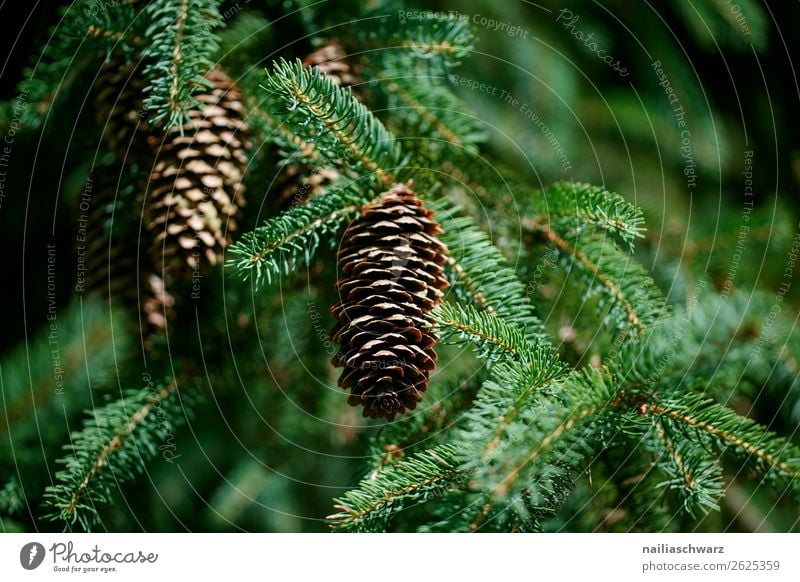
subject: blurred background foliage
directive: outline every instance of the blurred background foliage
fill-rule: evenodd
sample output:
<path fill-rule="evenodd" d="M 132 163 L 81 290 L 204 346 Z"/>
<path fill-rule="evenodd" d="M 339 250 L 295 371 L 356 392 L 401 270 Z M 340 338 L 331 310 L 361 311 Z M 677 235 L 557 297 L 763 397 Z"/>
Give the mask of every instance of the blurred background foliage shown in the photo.
<path fill-rule="evenodd" d="M 649 230 L 637 254 L 674 304 L 685 304 L 700 280 L 727 294 L 741 294 L 732 321 L 759 301 L 771 301 L 783 279 L 787 253 L 797 232 L 800 184 L 800 135 L 795 126 L 800 90 L 793 58 L 800 55 L 800 40 L 791 28 L 800 16 L 797 2 L 742 0 L 600 1 L 436 0 L 406 3 L 405 10 L 451 11 L 472 22 L 478 47 L 451 78 L 477 118 L 490 122 L 490 163 L 512 168 L 538 186 L 567 178 L 602 185 L 644 208 Z M 215 392 L 204 403 L 203 423 L 226 425 L 228 430 L 208 433 L 191 423 L 176 436 L 182 467 L 156 463 L 109 516 L 106 529 L 321 531 L 333 497 L 355 483 L 365 454 L 358 410 L 341 406 L 342 394 L 319 386 L 331 372 L 324 364 L 328 348 L 317 329 L 307 330 L 309 312 L 319 311 L 326 332 L 333 288 L 309 287 L 310 273 L 278 292 L 258 298 L 228 290 L 203 301 L 227 303 L 217 327 L 221 337 L 201 339 L 205 353 L 215 353 L 217 370 L 234 370 L 231 360 L 252 362 L 264 384 Z M 54 219 L 74 206 L 98 137 L 80 130 L 95 121 L 83 90 L 67 97 L 75 114 L 71 119 L 53 119 L 45 131 L 15 134 L 0 213 L 5 264 L 0 350 L 10 362 L 21 344 L 30 346 L 29 369 L 19 371 L 3 367 L 4 387 L 13 376 L 35 373 L 47 349 L 47 244 L 68 250 L 75 239 L 68 221 Z M 247 14 L 258 12 L 269 21 L 298 8 L 252 40 L 250 67 L 261 66 L 280 56 L 298 56 L 314 50 L 307 36 L 326 18 L 334 28 L 350 10 L 350 2 L 252 1 L 228 2 L 222 14 L 231 26 L 248 27 Z M 46 40 L 63 1 L 42 0 L 15 14 L 2 8 L 5 46 L 0 99 L 13 99 L 29 55 Z M 569 274 L 546 268 L 536 291 L 548 327 L 560 338 L 567 360 L 591 360 L 593 335 L 580 335 L 575 298 L 557 292 L 571 283 Z M 764 505 L 744 485 L 729 494 L 722 512 L 710 514 L 702 530 L 786 529 L 797 527 L 796 516 Z M 751 398 L 739 393 L 735 407 L 769 424 L 780 434 L 797 435 L 796 398 L 760 394 L 754 385 Z M 572 496 L 578 503 L 591 496 L 600 507 L 625 498 L 625 479 L 600 479 L 619 465 L 610 457 L 591 468 L 600 487 L 587 494 L 593 479 L 582 481 Z M 80 318 L 91 317 L 97 347 L 77 344 L 69 348 L 107 362 L 117 317 L 107 306 L 87 305 Z M 573 520 L 571 500 L 549 529 L 615 531 L 618 514 L 586 511 Z M 456 384 L 470 373 L 463 362 L 449 367 L 446 348 L 437 375 Z M 55 301 L 69 323 L 78 308 L 71 300 L 71 285 L 58 284 Z M 787 320 L 797 322 L 798 285 L 792 285 L 782 306 Z M 24 507 L 10 477 L 0 502 L 5 509 Z M 56 433 L 67 434 L 63 410 L 44 417 Z M 73 265 L 67 259 L 54 264 L 58 281 L 70 281 Z M 786 393 L 796 388 L 797 361 L 789 359 Z M 791 326 L 775 334 L 796 347 L 798 335 Z M 27 435 L 26 453 L 39 454 L 36 435 Z M 317 370 L 297 365 L 297 354 L 321 367 Z M 251 191 L 257 196 L 266 190 L 255 174 Z M 736 252 L 743 224 L 749 227 L 740 252 Z M 683 106 L 685 126 L 679 126 L 675 105 Z M 257 221 L 256 211 L 246 219 L 245 231 Z M 297 421 L 277 426 L 273 421 L 287 416 Z M 665 78 L 678 100 L 670 104 Z M 619 66 L 610 66 L 598 55 L 600 50 Z M 184 497 L 188 481 L 197 497 Z M 246 414 L 240 411 L 243 396 L 250 405 Z M 74 405 L 94 405 L 91 397 Z M 225 313 L 240 314 L 230 322 Z M 745 192 L 752 179 L 752 197 Z"/>

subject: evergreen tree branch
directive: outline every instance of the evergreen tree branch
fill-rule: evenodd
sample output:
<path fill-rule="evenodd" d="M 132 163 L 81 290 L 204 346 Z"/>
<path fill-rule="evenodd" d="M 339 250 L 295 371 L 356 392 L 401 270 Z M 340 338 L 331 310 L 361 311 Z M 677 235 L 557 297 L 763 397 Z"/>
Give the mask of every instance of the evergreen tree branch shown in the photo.
<path fill-rule="evenodd" d="M 447 245 L 449 252 L 447 263 L 449 274 L 457 299 L 467 302 L 472 302 L 489 313 L 497 314 L 510 324 L 520 327 L 531 341 L 546 338 L 546 331 L 534 313 L 526 290 L 513 271 L 507 265 L 505 259 L 484 233 L 474 225 L 470 219 L 460 216 L 456 207 L 446 203 L 438 212 L 437 219 L 445 230 L 440 239 Z"/>
<path fill-rule="evenodd" d="M 543 224 L 536 224 L 535 229 L 549 243 L 560 251 L 560 259 L 567 269 L 573 265 L 578 267 L 588 288 L 597 292 L 601 292 L 608 296 L 611 309 L 607 319 L 614 322 L 625 334 L 629 329 L 638 335 L 651 326 L 665 313 L 664 298 L 652 280 L 638 263 L 629 256 L 621 253 L 612 243 L 590 236 L 576 237 L 572 243 L 548 226 Z M 622 311 L 618 317 L 616 310 Z"/>
<path fill-rule="evenodd" d="M 113 333 L 111 322 L 124 325 L 125 317 L 115 311 L 111 311 L 95 296 L 74 302 L 61 313 L 53 311 L 47 327 L 39 332 L 26 344 L 14 350 L 0 362 L 0 389 L 3 412 L 0 416 L 0 433 L 8 446 L 0 447 L 0 458 L 4 465 L 11 462 L 10 456 L 13 452 L 17 466 L 26 466 L 28 455 L 34 453 L 34 443 L 40 441 L 39 425 L 48 425 L 50 438 L 58 438 L 68 430 L 63 418 L 79 411 L 91 401 L 92 388 L 91 377 L 115 363 L 118 357 L 125 354 L 130 344 L 125 334 Z"/>
<path fill-rule="evenodd" d="M 129 391 L 125 397 L 96 410 L 92 420 L 85 420 L 83 430 L 72 436 L 71 444 L 65 447 L 70 454 L 59 461 L 65 468 L 56 473 L 56 483 L 45 490 L 45 503 L 51 511 L 50 519 L 64 521 L 68 528 L 77 523 L 87 531 L 99 519 L 98 505 L 110 502 L 113 487 L 130 480 L 144 469 L 144 464 L 156 456 L 160 448 L 171 441 L 174 429 L 183 422 L 185 400 L 178 403 L 178 384 L 173 380 L 160 386 Z"/>
<path fill-rule="evenodd" d="M 426 398 L 429 404 L 416 410 L 414 414 L 383 427 L 371 440 L 370 444 L 373 472 L 387 465 L 403 458 L 410 448 L 418 444 L 429 447 L 449 439 L 449 431 L 459 420 L 459 414 L 471 406 L 478 391 L 486 376 L 485 370 L 480 369 L 473 372 L 465 371 L 451 379 L 442 380 L 438 378 L 431 384 L 426 392 Z"/>
<path fill-rule="evenodd" d="M 557 182 L 532 195 L 522 198 L 525 202 L 522 224 L 524 228 L 535 231 L 546 228 L 556 231 L 567 237 L 591 229 L 595 229 L 607 233 L 629 251 L 633 251 L 635 241 L 644 237 L 644 217 L 641 209 L 630 204 L 622 196 L 589 184 L 569 182 Z M 515 186 L 515 192 L 521 193 Z M 516 179 L 514 186 L 519 185 Z"/>
<path fill-rule="evenodd" d="M 245 279 L 252 278 L 258 287 L 269 284 L 283 273 L 289 274 L 302 264 L 308 264 L 324 237 L 331 244 L 335 244 L 336 236 L 357 213 L 365 200 L 362 194 L 349 186 L 342 189 L 328 191 L 326 195 L 312 199 L 302 206 L 296 206 L 276 217 L 269 220 L 262 226 L 246 234 L 228 249 L 233 258 L 226 263 Z"/>
<path fill-rule="evenodd" d="M 558 377 L 544 377 L 544 382 L 552 384 L 548 388 L 551 396 L 529 386 L 520 392 L 519 387 L 491 382 L 485 384 L 478 403 L 458 436 L 458 442 L 465 448 L 464 455 L 469 460 L 464 467 L 476 469 L 471 481 L 472 501 L 469 509 L 479 508 L 475 513 L 465 512 L 459 517 L 460 529 L 477 530 L 492 513 L 499 519 L 506 511 L 522 511 L 521 518 L 528 518 L 519 502 L 523 495 L 532 503 L 550 506 L 567 495 L 562 490 L 568 480 L 564 478 L 578 468 L 580 462 L 591 451 L 608 420 L 610 409 L 617 400 L 614 384 L 606 371 L 594 369 L 585 369 Z"/>
<path fill-rule="evenodd" d="M 490 494 L 490 498 L 482 507 L 470 524 L 469 530 L 477 530 L 481 525 L 498 498 L 505 497 L 512 491 L 523 472 L 531 465 L 544 456 L 556 443 L 560 439 L 573 430 L 575 425 L 596 414 L 602 410 L 603 405 L 596 405 L 572 411 L 551 432 L 547 433 L 523 460 L 521 464 L 510 471 L 493 490 Z"/>
<path fill-rule="evenodd" d="M 272 113 L 278 110 L 281 105 L 278 99 L 273 95 L 264 91 L 262 86 L 263 72 L 259 68 L 258 73 L 254 70 L 249 70 L 239 77 L 236 82 L 242 92 L 247 111 L 246 122 L 253 132 L 261 137 L 264 141 L 273 143 L 278 147 L 285 158 L 283 163 L 306 163 L 312 165 L 320 165 L 322 161 L 314 142 L 307 140 L 293 131 L 288 124 L 281 121 Z"/>
<path fill-rule="evenodd" d="M 498 359 L 498 352 L 504 352 L 512 357 L 517 357 L 521 351 L 525 353 L 531 350 L 521 332 L 508 326 L 498 318 L 479 312 L 472 307 L 443 303 L 435 308 L 431 315 L 431 319 L 437 326 L 437 333 L 441 341 L 462 344 L 469 342 L 474 343 L 483 357 L 490 360 Z"/>
<path fill-rule="evenodd" d="M 430 316 L 442 341 L 462 345 L 469 343 L 474 345 L 480 357 L 488 360 L 492 363 L 503 363 L 512 368 L 527 382 L 536 383 L 541 370 L 548 370 L 546 375 L 556 375 L 559 368 L 557 353 L 543 342 L 534 344 L 529 341 L 522 330 L 509 324 L 497 315 L 475 309 L 473 306 L 444 303 L 436 307 Z"/>
<path fill-rule="evenodd" d="M 275 65 L 273 73 L 267 79 L 266 88 L 283 101 L 287 108 L 285 123 L 289 124 L 292 131 L 306 140 L 314 142 L 318 152 L 327 158 L 332 164 L 342 165 L 372 181 L 379 188 L 386 188 L 396 181 L 394 173 L 401 165 L 400 150 L 393 135 L 346 89 L 339 87 L 328 77 L 320 73 L 319 68 L 305 69 L 299 60 L 291 64 L 283 60 Z"/>
<path fill-rule="evenodd" d="M 18 515 L 27 505 L 26 496 L 23 488 L 17 476 L 12 476 L 0 490 L 0 514 L 11 515 Z"/>
<path fill-rule="evenodd" d="M 738 415 L 731 410 L 701 395 L 691 394 L 681 398 L 675 396 L 643 403 L 646 412 L 665 418 L 679 426 L 697 431 L 707 436 L 723 453 L 731 453 L 747 462 L 752 461 L 766 470 L 765 479 L 780 479 L 787 482 L 794 488 L 800 486 L 800 450 L 784 439 L 765 429 L 750 419 Z"/>
<path fill-rule="evenodd" d="M 354 37 L 358 39 L 358 50 L 370 49 L 375 50 L 383 49 L 390 54 L 397 51 L 407 52 L 410 56 L 439 70 L 444 71 L 460 64 L 460 60 L 470 54 L 474 45 L 475 37 L 468 22 L 463 19 L 444 17 L 435 15 L 419 20 L 400 18 L 395 14 L 380 18 L 374 30 L 367 30 L 359 26 Z"/>
<path fill-rule="evenodd" d="M 144 76 L 147 81 L 145 107 L 152 112 L 152 122 L 165 123 L 166 127 L 182 126 L 186 123 L 188 110 L 199 107 L 199 103 L 193 96 L 196 91 L 212 86 L 203 76 L 214 64 L 212 58 L 219 46 L 219 39 L 214 30 L 222 24 L 218 0 L 154 0 L 146 6 L 145 11 L 151 21 L 146 34 L 152 40 L 142 53 L 147 64 L 144 69 Z"/>
<path fill-rule="evenodd" d="M 378 78 L 377 86 L 383 90 L 387 97 L 387 110 L 391 113 L 390 122 L 397 127 L 396 133 L 413 137 L 422 135 L 426 138 L 425 147 L 429 158 L 432 150 L 451 153 L 455 150 L 460 156 L 464 152 L 477 153 L 478 144 L 486 141 L 487 137 L 478 119 L 465 113 L 465 106 L 452 92 L 449 88 L 435 81 L 425 74 L 413 75 L 410 68 L 393 66 L 374 72 Z M 441 141 L 450 144 L 454 148 L 441 148 Z"/>
<path fill-rule="evenodd" d="M 137 22 L 134 8 L 127 2 L 112 2 L 98 9 L 97 0 L 76 0 L 63 7 L 58 25 L 51 30 L 50 36 L 36 60 L 25 71 L 17 89 L 19 97 L 10 103 L 4 103 L 0 116 L 0 126 L 7 126 L 12 118 L 19 118 L 22 126 L 29 129 L 37 129 L 44 124 L 53 108 L 63 100 L 77 80 L 85 76 L 87 67 L 112 51 L 130 54 L 135 48 L 143 32 Z"/>
<path fill-rule="evenodd" d="M 390 518 L 413 503 L 421 503 L 440 496 L 450 488 L 457 486 L 466 480 L 468 473 L 459 469 L 456 450 L 448 445 L 441 445 L 429 450 L 418 453 L 407 459 L 393 464 L 361 481 L 358 488 L 349 491 L 341 498 L 336 500 L 335 508 L 341 511 L 328 517 L 332 528 L 339 531 L 379 531 L 385 527 Z"/>
<path fill-rule="evenodd" d="M 603 286 L 605 286 L 614 299 L 621 304 L 627 314 L 627 318 L 630 324 L 641 332 L 643 326 L 634 306 L 627 298 L 616 282 L 601 270 L 600 266 L 581 251 L 571 245 L 548 226 L 531 224 L 533 228 L 542 232 L 547 240 L 553 244 L 567 255 L 573 257 L 594 277 L 598 279 Z"/>
<path fill-rule="evenodd" d="M 724 493 L 724 485 L 721 467 L 708 456 L 708 452 L 701 446 L 689 439 L 681 438 L 679 434 L 672 435 L 670 423 L 665 422 L 661 419 L 654 419 L 652 424 L 655 434 L 653 448 L 658 455 L 657 464 L 668 476 L 667 480 L 660 482 L 658 486 L 677 491 L 682 499 L 682 507 L 689 515 L 696 517 L 718 508 L 718 501 Z"/>

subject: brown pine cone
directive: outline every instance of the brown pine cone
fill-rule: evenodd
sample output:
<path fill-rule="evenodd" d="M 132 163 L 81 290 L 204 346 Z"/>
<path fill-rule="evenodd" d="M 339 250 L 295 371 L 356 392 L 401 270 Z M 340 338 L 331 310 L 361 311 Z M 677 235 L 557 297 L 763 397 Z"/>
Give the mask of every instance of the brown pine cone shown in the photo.
<path fill-rule="evenodd" d="M 441 230 L 421 201 L 407 185 L 397 184 L 375 201 L 365 205 L 360 216 L 347 227 L 337 258 L 343 274 L 336 285 L 340 301 L 331 309 L 338 322 L 331 334 L 341 350 L 334 358 L 334 365 L 345 368 L 339 380 L 339 386 L 350 389 L 349 404 L 364 406 L 363 416 L 392 420 L 396 414 L 415 408 L 427 386 L 430 371 L 435 367 L 436 354 L 433 347 L 438 338 L 429 329 L 428 313 L 442 297 L 448 282 L 442 270 L 446 248 L 436 237 Z"/>
<path fill-rule="evenodd" d="M 236 227 L 235 218 L 244 202 L 242 180 L 247 162 L 247 126 L 244 120 L 241 94 L 224 72 L 217 68 L 205 75 L 214 85 L 209 91 L 194 96 L 204 107 L 188 112 L 189 121 L 181 128 L 170 128 L 160 144 L 153 144 L 157 149 L 157 158 L 150 176 L 150 189 L 146 206 L 146 223 L 153 236 L 151 252 L 156 269 L 179 279 L 191 277 L 195 273 L 220 262 L 224 248 L 229 244 Z"/>

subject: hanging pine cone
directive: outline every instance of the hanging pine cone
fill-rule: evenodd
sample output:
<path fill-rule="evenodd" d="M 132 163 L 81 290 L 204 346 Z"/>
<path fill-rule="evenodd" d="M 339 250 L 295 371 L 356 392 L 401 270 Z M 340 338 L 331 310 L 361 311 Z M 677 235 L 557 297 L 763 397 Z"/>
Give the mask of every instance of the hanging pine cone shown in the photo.
<path fill-rule="evenodd" d="M 181 128 L 170 128 L 158 149 L 158 156 L 150 176 L 150 188 L 145 219 L 153 237 L 151 252 L 157 270 L 179 278 L 187 278 L 211 265 L 218 264 L 236 226 L 235 219 L 243 202 L 241 182 L 247 161 L 246 150 L 248 129 L 244 121 L 241 94 L 224 72 L 217 68 L 205 75 L 214 86 L 206 92 L 194 96 L 204 107 L 189 111 L 187 123 Z"/>
<path fill-rule="evenodd" d="M 340 344 L 340 351 L 334 358 L 334 365 L 345 368 L 339 380 L 339 386 L 350 389 L 349 404 L 364 406 L 363 416 L 392 420 L 396 414 L 415 408 L 427 386 L 429 374 L 435 365 L 436 354 L 433 347 L 438 338 L 428 329 L 427 314 L 442 297 L 447 281 L 442 268 L 446 248 L 436 237 L 442 230 L 409 186 L 398 184 L 362 209 L 362 213 L 345 231 L 338 258 L 342 273 L 337 285 L 339 301 L 331 310 L 338 322 L 332 333 L 334 341 Z"/>

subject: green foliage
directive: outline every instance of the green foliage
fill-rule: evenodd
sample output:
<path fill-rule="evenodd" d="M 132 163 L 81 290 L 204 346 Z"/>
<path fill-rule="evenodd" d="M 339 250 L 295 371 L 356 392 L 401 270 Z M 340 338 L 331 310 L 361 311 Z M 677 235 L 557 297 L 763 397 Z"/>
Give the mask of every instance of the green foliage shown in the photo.
<path fill-rule="evenodd" d="M 328 517 L 333 528 L 342 531 L 382 531 L 390 518 L 413 504 L 419 504 L 442 495 L 450 488 L 463 483 L 468 476 L 467 472 L 458 469 L 456 450 L 447 444 L 414 455 L 410 458 L 391 465 L 383 471 L 369 476 L 361 482 L 360 488 L 348 491 L 342 498 L 335 500 L 335 508 L 341 512 Z"/>
<path fill-rule="evenodd" d="M 529 342 L 523 330 L 510 325 L 495 314 L 477 310 L 474 306 L 444 303 L 436 307 L 430 317 L 437 327 L 437 333 L 442 341 L 461 345 L 474 344 L 479 356 L 492 362 L 513 361 L 520 369 L 532 369 L 535 363 L 528 360 L 535 352 L 533 345 Z"/>
<path fill-rule="evenodd" d="M 584 232 L 600 231 L 608 234 L 622 247 L 632 252 L 636 239 L 644 237 L 644 218 L 641 210 L 628 202 L 620 195 L 592 185 L 567 182 L 558 182 L 524 198 L 524 205 L 521 210 L 523 214 L 523 226 L 535 231 L 543 227 L 549 228 L 567 237 Z"/>
<path fill-rule="evenodd" d="M 703 444 L 685 438 L 678 427 L 660 417 L 643 417 L 635 412 L 630 415 L 633 427 L 630 432 L 638 438 L 640 444 L 654 455 L 653 466 L 664 472 L 663 476 L 651 475 L 651 480 L 657 490 L 666 490 L 676 492 L 679 497 L 682 510 L 694 517 L 702 516 L 709 511 L 718 509 L 718 500 L 724 495 L 724 484 L 722 468 L 716 459 L 710 458 Z"/>
<path fill-rule="evenodd" d="M 474 225 L 472 220 L 460 215 L 458 208 L 445 202 L 436 217 L 445 232 L 441 237 L 449 252 L 448 275 L 457 299 L 463 302 L 470 302 L 491 313 L 496 313 L 510 324 L 518 326 L 534 339 L 545 334 L 542 324 L 535 315 L 526 288 L 506 262 L 504 257 L 485 233 Z"/>
<path fill-rule="evenodd" d="M 27 504 L 24 491 L 18 477 L 14 476 L 6 483 L 0 491 L 0 512 L 9 515 L 14 515 L 19 513 L 24 510 Z"/>
<path fill-rule="evenodd" d="M 64 101 L 65 94 L 73 90 L 73 85 L 89 71 L 100 62 L 102 55 L 115 51 L 119 54 L 130 56 L 140 41 L 141 28 L 136 21 L 134 8 L 127 2 L 114 2 L 102 3 L 95 0 L 75 0 L 64 7 L 58 24 L 51 32 L 51 39 L 43 48 L 39 56 L 24 73 L 24 77 L 17 90 L 19 96 L 16 101 L 6 105 L 2 118 L 2 125 L 7 125 L 12 117 L 18 117 L 23 127 L 31 130 L 37 129 L 46 123 L 54 107 Z"/>
<path fill-rule="evenodd" d="M 609 376 L 602 371 L 589 368 L 556 378 L 552 368 L 544 370 L 537 383 L 526 385 L 488 382 L 460 437 L 461 441 L 470 445 L 468 466 L 475 466 L 476 472 L 470 492 L 478 495 L 478 499 L 470 501 L 469 510 L 461 516 L 460 528 L 470 530 L 481 529 L 484 524 L 496 520 L 509 520 L 509 511 L 522 521 L 531 519 L 530 508 L 552 509 L 558 506 L 569 491 L 570 475 L 580 470 L 582 461 L 601 445 L 613 426 L 608 409 L 615 396 L 615 387 Z M 551 382 L 546 391 L 541 388 Z"/>
<path fill-rule="evenodd" d="M 585 301 L 596 297 L 603 320 L 624 339 L 631 334 L 636 335 L 641 333 L 666 313 L 663 295 L 641 265 L 627 253 L 620 251 L 611 239 L 598 237 L 592 234 L 578 234 L 566 239 L 547 225 L 536 225 L 531 242 L 541 241 L 557 251 L 558 260 L 567 274 L 576 273 L 580 282 L 586 288 Z M 536 248 L 535 243 L 527 247 L 525 256 L 528 268 L 536 263 L 533 252 Z"/>
<path fill-rule="evenodd" d="M 153 1 L 137 15 L 134 2 L 111 3 L 99 13 L 82 0 L 71 5 L 16 102 L 25 124 L 39 127 L 85 74 L 109 55 L 145 62 L 146 106 L 161 129 L 183 123 L 208 70 L 219 62 L 240 89 L 254 143 L 247 188 L 251 200 L 225 265 L 238 280 L 224 279 L 221 270 L 169 283 L 183 312 L 166 345 L 148 346 L 116 323 L 117 314 L 89 298 L 73 302 L 57 323 L 65 398 L 56 393 L 50 322 L 0 362 L 5 442 L 0 457 L 6 476 L 0 486 L 0 530 L 125 528 L 174 529 L 181 519 L 198 529 L 385 531 L 648 531 L 731 527 L 720 518 L 737 488 L 796 514 L 800 463 L 794 430 L 800 409 L 797 317 L 782 286 L 786 262 L 768 259 L 793 255 L 797 222 L 785 209 L 714 211 L 692 206 L 691 229 L 675 213 L 650 220 L 660 195 L 687 190 L 686 159 L 672 104 L 653 75 L 652 60 L 625 55 L 626 66 L 647 76 L 633 93 L 617 81 L 582 90 L 610 73 L 568 35 L 547 19 L 527 20 L 536 44 L 484 33 L 481 60 L 464 73 L 485 86 L 456 96 L 450 72 L 474 52 L 476 37 L 467 18 L 401 16 L 398 2 L 275 2 L 223 17 L 217 0 Z M 334 250 L 350 220 L 392 184 L 408 181 L 442 225 L 449 290 L 427 319 L 438 337 L 438 363 L 421 404 L 407 416 L 381 426 L 358 417 L 335 382 L 329 306 L 336 302 Z M 709 109 L 704 88 L 682 82 L 695 72 L 669 34 L 654 26 L 648 49 L 662 64 L 684 111 L 697 170 L 723 171 L 729 163 L 727 121 Z M 739 4 L 753 31 L 749 39 L 726 4 L 710 0 L 672 9 L 699 46 L 764 47 L 765 13 L 752 1 Z M 335 168 L 340 179 L 256 225 L 279 174 L 289 168 L 301 175 Z M 297 58 L 332 39 L 345 48 L 358 96 Z M 181 450 L 180 472 L 171 471 L 177 428 L 186 421 L 186 406 L 201 398 L 196 362 L 201 362 L 213 402 Z M 626 46 L 590 4 L 581 2 L 581 25 L 613 53 Z M 113 214 L 139 222 L 138 180 L 125 173 Z M 146 468 L 170 512 L 154 512 L 152 494 L 143 486 L 118 506 L 121 487 L 139 480 Z M 121 370 L 140 370 L 142 354 L 158 383 L 109 395 L 107 384 L 131 387 Z M 515 66 L 502 84 L 491 77 L 501 61 L 488 56 L 512 51 L 528 67 Z M 476 0 L 469 9 L 516 20 L 521 7 Z M 210 507 L 198 512 L 186 490 L 186 474 Z M 632 32 L 647 30 L 662 16 L 643 11 Z M 537 115 L 522 118 L 522 108 L 488 93 L 503 90 Z M 677 168 L 678 179 L 658 184 L 662 165 Z M 64 445 L 54 483 L 50 458 Z M 609 184 L 632 198 L 575 179 Z M 582 131 L 592 138 L 590 147 L 580 146 Z M 308 38 L 287 38 L 304 28 Z M 90 407 L 76 431 L 76 417 Z"/>
<path fill-rule="evenodd" d="M 57 462 L 65 467 L 55 474 L 56 483 L 47 488 L 45 495 L 47 506 L 52 510 L 51 519 L 63 522 L 69 529 L 77 525 L 86 531 L 100 520 L 99 506 L 110 502 L 114 491 L 122 483 L 131 481 L 143 471 L 144 463 L 155 458 L 162 452 L 168 462 L 174 462 L 174 430 L 185 421 L 186 400 L 179 398 L 177 382 L 173 380 L 139 389 L 127 391 L 122 399 L 113 401 L 93 411 L 91 420 L 86 420 L 82 431 L 71 435 L 71 443 L 65 447 L 68 455 Z"/>
<path fill-rule="evenodd" d="M 686 431 L 700 444 L 709 444 L 721 453 L 729 455 L 743 463 L 757 468 L 761 481 L 772 483 L 779 487 L 789 487 L 795 490 L 800 486 L 800 449 L 749 419 L 738 415 L 728 408 L 715 402 L 701 394 L 683 395 L 672 394 L 647 404 L 647 411 L 665 420 L 673 429 Z"/>
<path fill-rule="evenodd" d="M 255 67 L 253 61 L 253 55 L 261 55 L 265 53 L 273 37 L 273 27 L 269 20 L 258 12 L 247 10 L 239 11 L 230 24 L 218 32 L 219 40 L 219 63 L 228 69 L 233 69 L 241 74 Z"/>
<path fill-rule="evenodd" d="M 316 150 L 333 164 L 345 166 L 370 183 L 385 187 L 391 184 L 401 164 L 400 152 L 394 138 L 372 114 L 345 89 L 339 87 L 327 76 L 320 74 L 319 69 L 304 69 L 299 60 L 291 63 L 281 59 L 267 79 L 266 89 L 273 92 L 283 102 L 285 110 L 281 112 L 292 131 L 304 139 L 313 142 Z"/>
<path fill-rule="evenodd" d="M 146 90 L 145 107 L 150 111 L 153 123 L 164 123 L 167 127 L 182 126 L 187 119 L 186 114 L 188 110 L 200 106 L 193 93 L 212 85 L 202 77 L 214 63 L 212 59 L 219 46 L 219 38 L 215 31 L 222 23 L 219 11 L 219 0 L 153 0 L 144 8 L 150 21 L 146 34 L 151 40 L 142 53 L 145 61 L 144 76 L 148 84 Z"/>
<path fill-rule="evenodd" d="M 103 305 L 96 296 L 77 300 L 63 310 L 57 309 L 53 298 L 51 317 L 46 327 L 38 332 L 27 344 L 6 355 L 0 363 L 0 386 L 4 414 L 0 415 L 0 430 L 3 446 L 0 450 L 0 461 L 5 471 L 10 472 L 14 466 L 25 465 L 31 458 L 41 461 L 42 449 L 50 443 L 41 442 L 41 427 L 47 426 L 49 439 L 66 435 L 68 428 L 65 418 L 90 404 L 100 384 L 99 372 L 113 368 L 117 358 L 126 354 L 131 344 L 130 338 L 124 333 L 125 319 L 123 314 Z"/>
<path fill-rule="evenodd" d="M 326 195 L 290 209 L 283 214 L 267 221 L 264 225 L 245 235 L 228 250 L 233 257 L 228 263 L 245 279 L 252 278 L 256 285 L 270 284 L 282 274 L 288 275 L 296 270 L 299 266 L 308 264 L 322 241 L 326 238 L 332 245 L 336 236 L 358 212 L 365 199 L 363 194 L 350 188 L 332 190 Z"/>
<path fill-rule="evenodd" d="M 400 67 L 381 71 L 379 86 L 385 90 L 387 101 L 387 109 L 390 114 L 390 124 L 397 135 L 402 136 L 409 142 L 416 139 L 421 133 L 426 139 L 422 144 L 409 143 L 407 147 L 424 152 L 425 159 L 420 161 L 431 161 L 447 157 L 447 152 L 451 150 L 458 152 L 477 153 L 477 145 L 488 139 L 480 121 L 475 117 L 464 113 L 464 105 L 445 85 L 432 81 L 429 76 L 411 76 Z"/>
<path fill-rule="evenodd" d="M 462 19 L 433 14 L 430 18 L 415 19 L 409 18 L 401 18 L 396 10 L 380 9 L 374 16 L 377 21 L 374 27 L 358 27 L 359 46 L 391 52 L 398 51 L 406 52 L 411 56 L 429 64 L 433 71 L 443 71 L 460 64 L 460 60 L 468 56 L 471 52 L 475 41 L 475 37 L 469 23 Z"/>
<path fill-rule="evenodd" d="M 690 4 L 676 0 L 671 3 L 681 15 L 689 30 L 699 42 L 709 50 L 721 45 L 727 45 L 742 50 L 752 45 L 757 49 L 765 49 L 767 41 L 767 19 L 763 8 L 755 0 L 743 0 L 735 4 L 716 0 L 703 0 Z"/>

